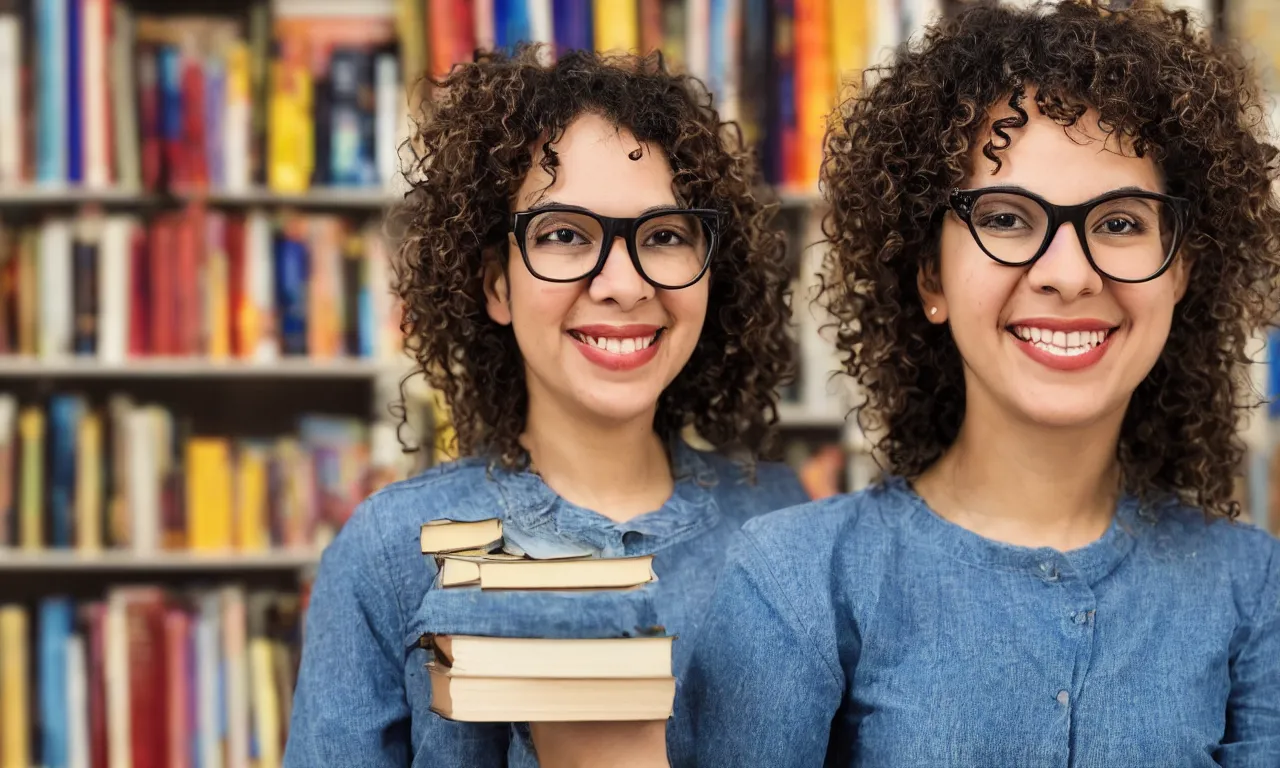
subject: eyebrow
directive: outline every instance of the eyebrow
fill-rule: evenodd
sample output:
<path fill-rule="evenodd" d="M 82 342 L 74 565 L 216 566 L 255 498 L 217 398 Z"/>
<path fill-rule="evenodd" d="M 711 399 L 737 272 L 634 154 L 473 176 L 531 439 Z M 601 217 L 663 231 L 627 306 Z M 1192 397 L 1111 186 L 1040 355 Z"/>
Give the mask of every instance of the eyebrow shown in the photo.
<path fill-rule="evenodd" d="M 586 208 L 586 206 L 579 206 L 560 202 L 554 200 L 542 199 L 528 208 L 529 211 L 534 212 L 549 208 L 564 207 Z M 634 215 L 634 217 L 638 217 L 646 215 L 650 213 L 679 207 L 677 203 L 673 202 L 664 204 L 650 206 Z"/>
<path fill-rule="evenodd" d="M 1134 185 L 1128 185 L 1105 191 L 1091 197 L 1090 200 L 1117 192 L 1130 193 L 1165 194 L 1160 190 L 1154 190 Z M 1019 191 L 1043 197 L 1044 195 L 1017 184 L 998 184 L 987 187 L 974 188 L 974 191 L 981 191 L 985 189 L 990 189 L 1001 188 Z"/>

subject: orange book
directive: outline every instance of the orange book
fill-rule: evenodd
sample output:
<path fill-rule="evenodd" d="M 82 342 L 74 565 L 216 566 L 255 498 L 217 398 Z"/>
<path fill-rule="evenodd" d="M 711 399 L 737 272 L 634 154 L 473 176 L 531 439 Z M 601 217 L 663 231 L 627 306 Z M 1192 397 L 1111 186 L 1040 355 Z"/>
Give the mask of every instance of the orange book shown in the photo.
<path fill-rule="evenodd" d="M 795 78 L 796 110 L 798 126 L 798 177 L 796 181 L 802 189 L 816 189 L 823 153 L 822 143 L 825 133 L 827 115 L 834 106 L 834 80 L 829 45 L 827 3 L 823 0 L 795 0 Z"/>
<path fill-rule="evenodd" d="M 269 459 L 266 448 L 260 445 L 245 443 L 239 446 L 236 459 L 236 470 L 233 543 L 237 549 L 245 551 L 263 551 L 269 548 L 269 529 L 267 516 L 268 486 L 268 465 Z"/>
<path fill-rule="evenodd" d="M 75 524 L 76 546 L 80 551 L 99 551 L 104 545 L 103 518 L 103 428 L 101 415 L 93 410 L 85 410 L 78 427 L 75 491 Z"/>

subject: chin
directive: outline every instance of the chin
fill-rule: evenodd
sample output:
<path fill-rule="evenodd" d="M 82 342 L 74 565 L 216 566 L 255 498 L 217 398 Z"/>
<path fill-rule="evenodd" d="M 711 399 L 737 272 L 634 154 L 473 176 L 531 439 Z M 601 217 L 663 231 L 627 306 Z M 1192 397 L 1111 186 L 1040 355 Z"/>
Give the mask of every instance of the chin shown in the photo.
<path fill-rule="evenodd" d="M 1104 406 L 1106 402 L 1103 398 L 1077 398 L 1068 397 L 1032 403 L 1026 402 L 1019 404 L 1023 419 L 1040 426 L 1058 429 L 1085 428 L 1104 420 L 1115 410 Z"/>
<path fill-rule="evenodd" d="M 652 419 L 661 390 L 649 386 L 637 385 L 622 386 L 605 384 L 592 392 L 578 392 L 576 398 L 584 411 L 593 415 L 601 421 L 622 424 L 642 418 Z"/>

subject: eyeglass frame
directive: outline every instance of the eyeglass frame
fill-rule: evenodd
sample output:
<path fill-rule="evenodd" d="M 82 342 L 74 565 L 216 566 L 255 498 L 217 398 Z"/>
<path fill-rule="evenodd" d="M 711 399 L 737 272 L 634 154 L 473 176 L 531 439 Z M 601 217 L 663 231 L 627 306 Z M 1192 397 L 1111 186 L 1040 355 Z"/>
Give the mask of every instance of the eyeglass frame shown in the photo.
<path fill-rule="evenodd" d="M 1190 199 L 1138 189 L 1119 189 L 1108 192 L 1081 203 L 1072 205 L 1057 205 L 1024 188 L 1011 186 L 994 186 L 963 190 L 954 187 L 948 196 L 948 205 L 967 226 L 975 242 L 987 256 L 1001 265 L 1013 267 L 1027 267 L 1032 265 L 1046 253 L 1061 226 L 1066 223 L 1072 224 L 1083 252 L 1092 269 L 1103 277 L 1118 283 L 1137 284 L 1156 279 L 1166 272 L 1175 260 L 1188 230 Z M 1085 229 L 1089 215 L 1096 206 L 1122 197 L 1155 200 L 1173 209 L 1177 230 L 1160 267 L 1150 276 L 1138 279 L 1114 277 L 1100 268 L 1095 261 L 1088 245 L 1088 234 Z M 1038 204 L 1048 217 L 1044 239 L 1034 255 L 1024 261 L 1012 262 L 998 258 L 984 245 L 972 219 L 975 204 L 982 196 L 993 193 L 1017 195 Z"/>
<path fill-rule="evenodd" d="M 705 276 L 719 244 L 721 220 L 721 213 L 717 209 L 672 207 L 655 209 L 636 217 L 607 217 L 583 207 L 559 204 L 512 213 L 508 231 L 514 235 L 524 263 L 531 275 L 540 280 L 553 283 L 569 283 L 593 279 L 602 272 L 615 240 L 620 237 L 624 239 L 631 262 L 636 271 L 647 283 L 660 290 L 680 290 L 696 284 Z M 587 272 L 576 278 L 549 278 L 538 273 L 533 267 L 527 251 L 526 237 L 529 224 L 538 216 L 555 212 L 581 214 L 592 218 L 600 224 L 602 233 L 600 249 L 595 265 Z M 648 221 L 673 214 L 698 216 L 708 236 L 708 248 L 701 267 L 695 276 L 684 284 L 673 286 L 657 282 L 646 273 L 641 265 L 635 240 L 638 229 Z"/>

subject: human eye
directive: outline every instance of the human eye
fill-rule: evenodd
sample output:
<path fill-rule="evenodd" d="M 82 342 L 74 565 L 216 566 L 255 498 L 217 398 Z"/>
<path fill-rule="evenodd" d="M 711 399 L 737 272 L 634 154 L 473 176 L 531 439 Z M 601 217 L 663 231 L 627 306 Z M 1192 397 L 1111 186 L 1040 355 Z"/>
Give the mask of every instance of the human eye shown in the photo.
<path fill-rule="evenodd" d="M 1030 210 L 1032 204 L 1012 194 L 991 194 L 984 196 L 978 200 L 971 215 L 974 225 L 986 232 L 997 235 L 1017 235 L 1036 230 L 1036 222 L 1043 217 L 1043 213 Z"/>

